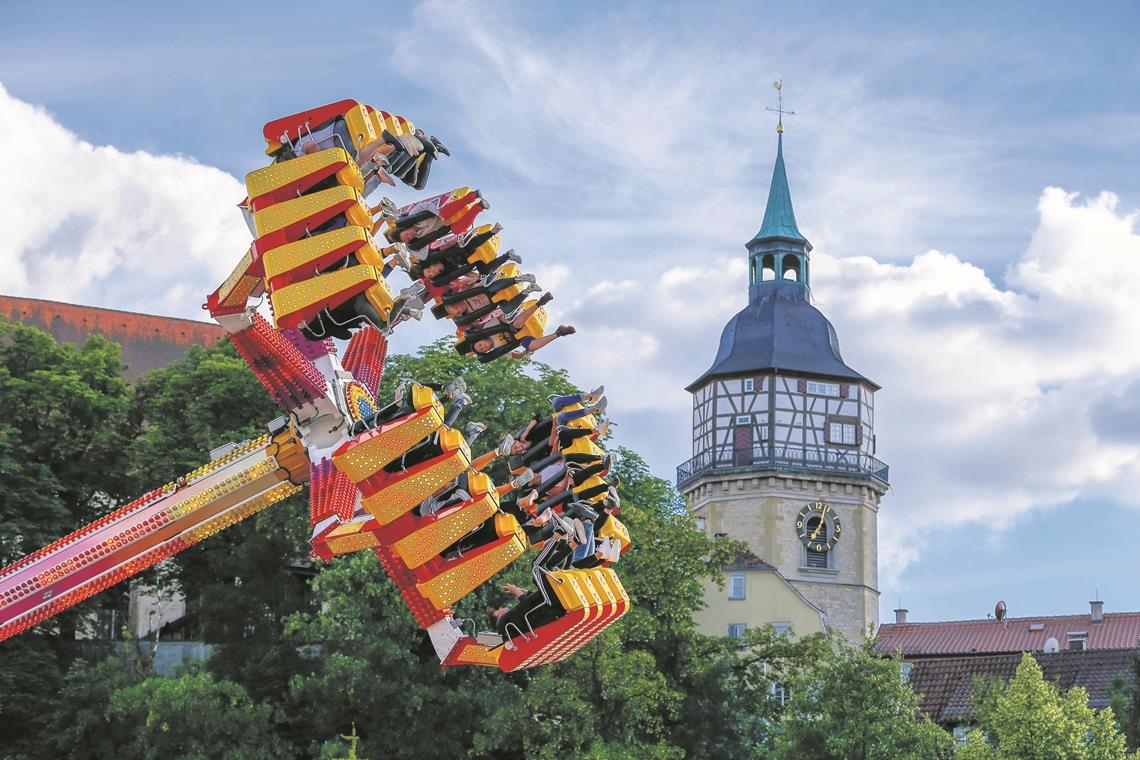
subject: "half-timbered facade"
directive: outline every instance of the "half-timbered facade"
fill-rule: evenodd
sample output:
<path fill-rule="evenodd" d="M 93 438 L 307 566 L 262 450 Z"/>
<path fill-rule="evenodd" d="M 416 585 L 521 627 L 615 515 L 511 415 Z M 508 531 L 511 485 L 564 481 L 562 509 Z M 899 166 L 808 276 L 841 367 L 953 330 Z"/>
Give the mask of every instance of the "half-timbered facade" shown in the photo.
<path fill-rule="evenodd" d="M 750 259 L 749 303 L 725 326 L 712 366 L 687 388 L 693 395 L 692 458 L 678 467 L 677 481 L 700 525 L 711 534 L 722 534 L 747 542 L 752 553 L 787 585 L 787 598 L 739 605 L 731 592 L 749 579 L 728 578 L 727 591 L 709 585 L 708 609 L 699 620 L 709 633 L 737 634 L 748 626 L 770 623 L 783 627 L 793 595 L 814 610 L 825 623 L 856 639 L 865 636 L 878 620 L 877 561 L 877 510 L 888 483 L 888 468 L 876 458 L 875 395 L 879 386 L 844 363 L 834 327 L 811 302 L 809 244 L 797 228 L 787 183 L 780 136 L 768 202 L 760 231 L 746 244 Z"/>

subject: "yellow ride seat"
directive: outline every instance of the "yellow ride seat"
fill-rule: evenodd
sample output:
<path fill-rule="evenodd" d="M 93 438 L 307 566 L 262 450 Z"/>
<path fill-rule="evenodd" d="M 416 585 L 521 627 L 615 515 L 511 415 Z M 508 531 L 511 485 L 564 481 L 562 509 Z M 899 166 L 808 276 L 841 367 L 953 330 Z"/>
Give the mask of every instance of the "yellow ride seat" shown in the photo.
<path fill-rule="evenodd" d="M 273 164 L 251 172 L 246 177 L 247 194 L 254 208 L 260 208 L 289 199 L 307 191 L 316 183 L 334 174 L 338 185 L 355 188 L 360 194 L 364 193 L 364 182 L 362 174 L 352 158 L 342 148 L 334 147 Z"/>
<path fill-rule="evenodd" d="M 444 609 L 466 596 L 525 553 L 525 540 L 521 527 L 517 532 L 474 551 L 441 573 L 423 582 L 417 583 L 417 590 L 438 609 Z"/>
<path fill-rule="evenodd" d="M 336 229 L 279 246 L 266 252 L 262 258 L 266 281 L 270 288 L 278 287 L 293 281 L 311 278 L 313 272 L 322 270 L 344 259 L 349 255 L 355 255 L 358 264 L 366 264 L 378 267 L 383 267 L 383 258 L 373 245 L 373 240 L 366 227 L 355 225 Z"/>
<path fill-rule="evenodd" d="M 471 453 L 468 445 L 459 431 L 443 426 L 438 432 L 441 454 L 402 473 L 386 475 L 379 489 L 363 498 L 362 503 L 364 509 L 371 513 L 381 525 L 387 525 L 439 491 L 470 467 Z"/>
<path fill-rule="evenodd" d="M 443 425 L 444 408 L 430 388 L 413 382 L 409 391 L 413 413 L 364 433 L 343 446 L 334 453 L 333 464 L 354 482 L 358 484 L 377 474 L 387 465 L 424 440 Z"/>
<path fill-rule="evenodd" d="M 372 218 L 363 196 L 353 187 L 339 186 L 272 205 L 253 214 L 254 224 L 258 237 L 299 225 L 324 213 L 329 218 L 336 215 L 327 213 L 335 207 L 345 207 L 340 213 L 346 214 L 349 224 L 372 228 Z M 297 234 L 292 239 L 299 239 L 303 235 Z"/>
<path fill-rule="evenodd" d="M 384 279 L 380 268 L 367 265 L 360 265 L 323 274 L 306 281 L 292 284 L 270 293 L 275 326 L 280 329 L 301 327 L 308 323 L 322 310 L 335 308 L 362 292 L 380 317 L 386 321 L 394 304 L 394 298 Z"/>
<path fill-rule="evenodd" d="M 403 538 L 393 543 L 393 548 L 409 568 L 419 567 L 435 557 L 442 551 L 464 537 L 488 519 L 498 519 L 499 498 L 495 485 L 486 474 L 473 470 L 467 470 L 467 490 L 473 497 L 457 510 L 451 511 L 443 517 L 430 520 L 427 524 Z"/>

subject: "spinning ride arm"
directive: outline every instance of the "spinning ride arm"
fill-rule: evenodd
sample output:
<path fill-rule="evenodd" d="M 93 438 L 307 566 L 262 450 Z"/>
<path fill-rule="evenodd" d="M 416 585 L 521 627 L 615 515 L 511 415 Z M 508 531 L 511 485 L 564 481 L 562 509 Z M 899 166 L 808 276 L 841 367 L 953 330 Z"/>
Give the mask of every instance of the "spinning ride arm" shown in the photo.
<path fill-rule="evenodd" d="M 147 494 L 95 522 L 0 570 L 0 640 L 6 639 L 171 556 L 277 502 L 299 492 L 308 476 L 308 463 L 299 440 L 290 426 L 279 426 L 274 433 L 242 445 L 179 479 Z"/>
<path fill-rule="evenodd" d="M 498 225 L 466 231 L 489 205 L 476 190 L 462 188 L 399 208 L 388 199 L 371 209 L 363 197 L 392 176 L 420 190 L 433 161 L 448 150 L 404 119 L 348 99 L 270 122 L 263 131 L 273 163 L 246 176 L 248 198 L 241 204 L 255 240 L 205 305 L 287 417 L 272 426 L 270 435 L 244 445 L 0 571 L 0 639 L 11 636 L 296 492 L 309 481 L 312 554 L 325 560 L 361 550 L 373 550 L 420 626 L 427 629 L 442 664 L 489 665 L 509 671 L 555 661 L 578 649 L 624 613 L 629 600 L 612 568 L 564 569 L 547 575 L 561 617 L 534 627 L 527 616 L 517 641 L 494 645 L 463 635 L 450 607 L 527 552 L 528 539 L 515 517 L 501 510 L 500 499 L 517 485 L 497 486 L 481 469 L 503 451 L 473 457 L 468 440 L 448 423 L 469 401 L 460 385 L 446 391 L 456 405 L 449 416 L 433 390 L 413 383 L 388 407 L 377 403 L 389 335 L 400 322 L 420 316 L 424 297 L 443 305 L 449 274 L 522 261 L 515 255 L 498 258 Z M 484 362 L 542 335 L 545 316 L 540 303 L 519 317 L 504 307 L 524 297 L 519 287 L 499 294 L 458 327 L 461 335 L 472 318 L 501 338 L 466 341 Z M 386 281 L 396 262 L 418 281 L 394 295 Z M 628 549 L 629 537 L 615 517 L 602 530 L 619 531 Z M 331 338 L 348 339 L 343 363 Z M 268 296 L 269 319 L 257 312 L 262 296 Z M 573 424 L 596 426 L 591 416 Z M 420 255 L 412 265 L 408 248 Z"/>

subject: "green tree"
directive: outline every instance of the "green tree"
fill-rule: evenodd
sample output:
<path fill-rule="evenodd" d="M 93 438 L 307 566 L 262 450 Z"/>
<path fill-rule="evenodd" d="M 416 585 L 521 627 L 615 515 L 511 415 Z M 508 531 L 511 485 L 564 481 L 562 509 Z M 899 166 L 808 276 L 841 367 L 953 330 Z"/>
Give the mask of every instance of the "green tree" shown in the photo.
<path fill-rule="evenodd" d="M 991 681 L 980 686 L 975 693 L 975 716 L 978 724 L 954 757 L 966 760 L 1039 760 L 1062 757 L 1066 760 L 1120 760 L 1138 755 L 1128 755 L 1124 735 L 1118 730 L 1111 709 L 1095 710 L 1089 708 L 1087 692 L 1081 687 L 1075 687 L 1064 693 L 1054 684 L 1045 680 L 1040 666 L 1030 654 L 1025 653 L 1010 683 Z"/>
<path fill-rule="evenodd" d="M 123 366 L 119 346 L 95 335 L 81 347 L 57 344 L 49 334 L 31 327 L 0 322 L 0 422 L 0 559 L 1 567 L 73 530 L 104 511 L 125 495 L 126 482 L 123 452 L 127 440 L 130 388 L 120 376 Z"/>
<path fill-rule="evenodd" d="M 129 492 L 123 447 L 129 436 L 128 412 L 132 393 L 119 374 L 123 366 L 118 345 L 94 336 L 81 347 L 57 344 L 49 334 L 34 328 L 0 322 L 0 453 L 0 567 L 72 531 L 111 508 Z M 120 591 L 112 590 L 0 646 L 0 749 L 5 757 L 35 756 L 67 665 L 74 654 L 74 632 L 87 610 L 119 599 Z"/>
<path fill-rule="evenodd" d="M 1110 685 L 1110 705 L 1122 731 L 1125 735 L 1130 750 L 1140 749 L 1140 656 L 1133 654 L 1129 661 L 1129 671 L 1127 679 L 1123 673 L 1115 677 Z"/>
<path fill-rule="evenodd" d="M 218 680 L 206 672 L 188 672 L 170 679 L 150 675 L 141 663 L 111 658 L 98 663 L 74 662 L 68 672 L 61 696 L 68 708 L 58 711 L 51 731 L 43 736 L 43 748 L 54 757 L 66 757 L 78 760 L 100 760 L 113 757 L 122 760 L 157 760 L 161 758 L 280 758 L 291 754 L 289 745 L 274 731 L 282 717 L 271 705 L 256 704 L 239 684 Z M 46 751 L 36 756 L 50 756 Z"/>
<path fill-rule="evenodd" d="M 918 760 L 949 757 L 953 742 L 951 736 L 924 717 L 919 718 L 919 699 L 902 677 L 900 658 L 883 658 L 870 640 L 858 646 L 849 646 L 838 641 L 833 652 L 824 652 L 814 665 L 806 669 L 792 681 L 792 696 L 781 723 L 782 733 L 778 756 L 789 758 L 817 758 L 821 760 L 900 760 L 912 758 Z"/>

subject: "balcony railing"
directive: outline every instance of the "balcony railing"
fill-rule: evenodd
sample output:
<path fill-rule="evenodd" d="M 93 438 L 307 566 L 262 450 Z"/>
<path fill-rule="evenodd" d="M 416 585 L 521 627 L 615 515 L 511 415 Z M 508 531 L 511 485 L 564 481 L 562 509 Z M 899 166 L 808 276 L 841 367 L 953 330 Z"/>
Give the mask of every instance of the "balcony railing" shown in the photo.
<path fill-rule="evenodd" d="M 700 474 L 710 470 L 755 470 L 762 469 L 779 471 L 845 475 L 870 478 L 886 486 L 889 482 L 889 468 L 885 463 L 871 456 L 855 451 L 814 447 L 772 446 L 759 444 L 749 448 L 736 448 L 732 446 L 723 446 L 702 453 L 677 467 L 677 485 L 679 489 Z"/>

